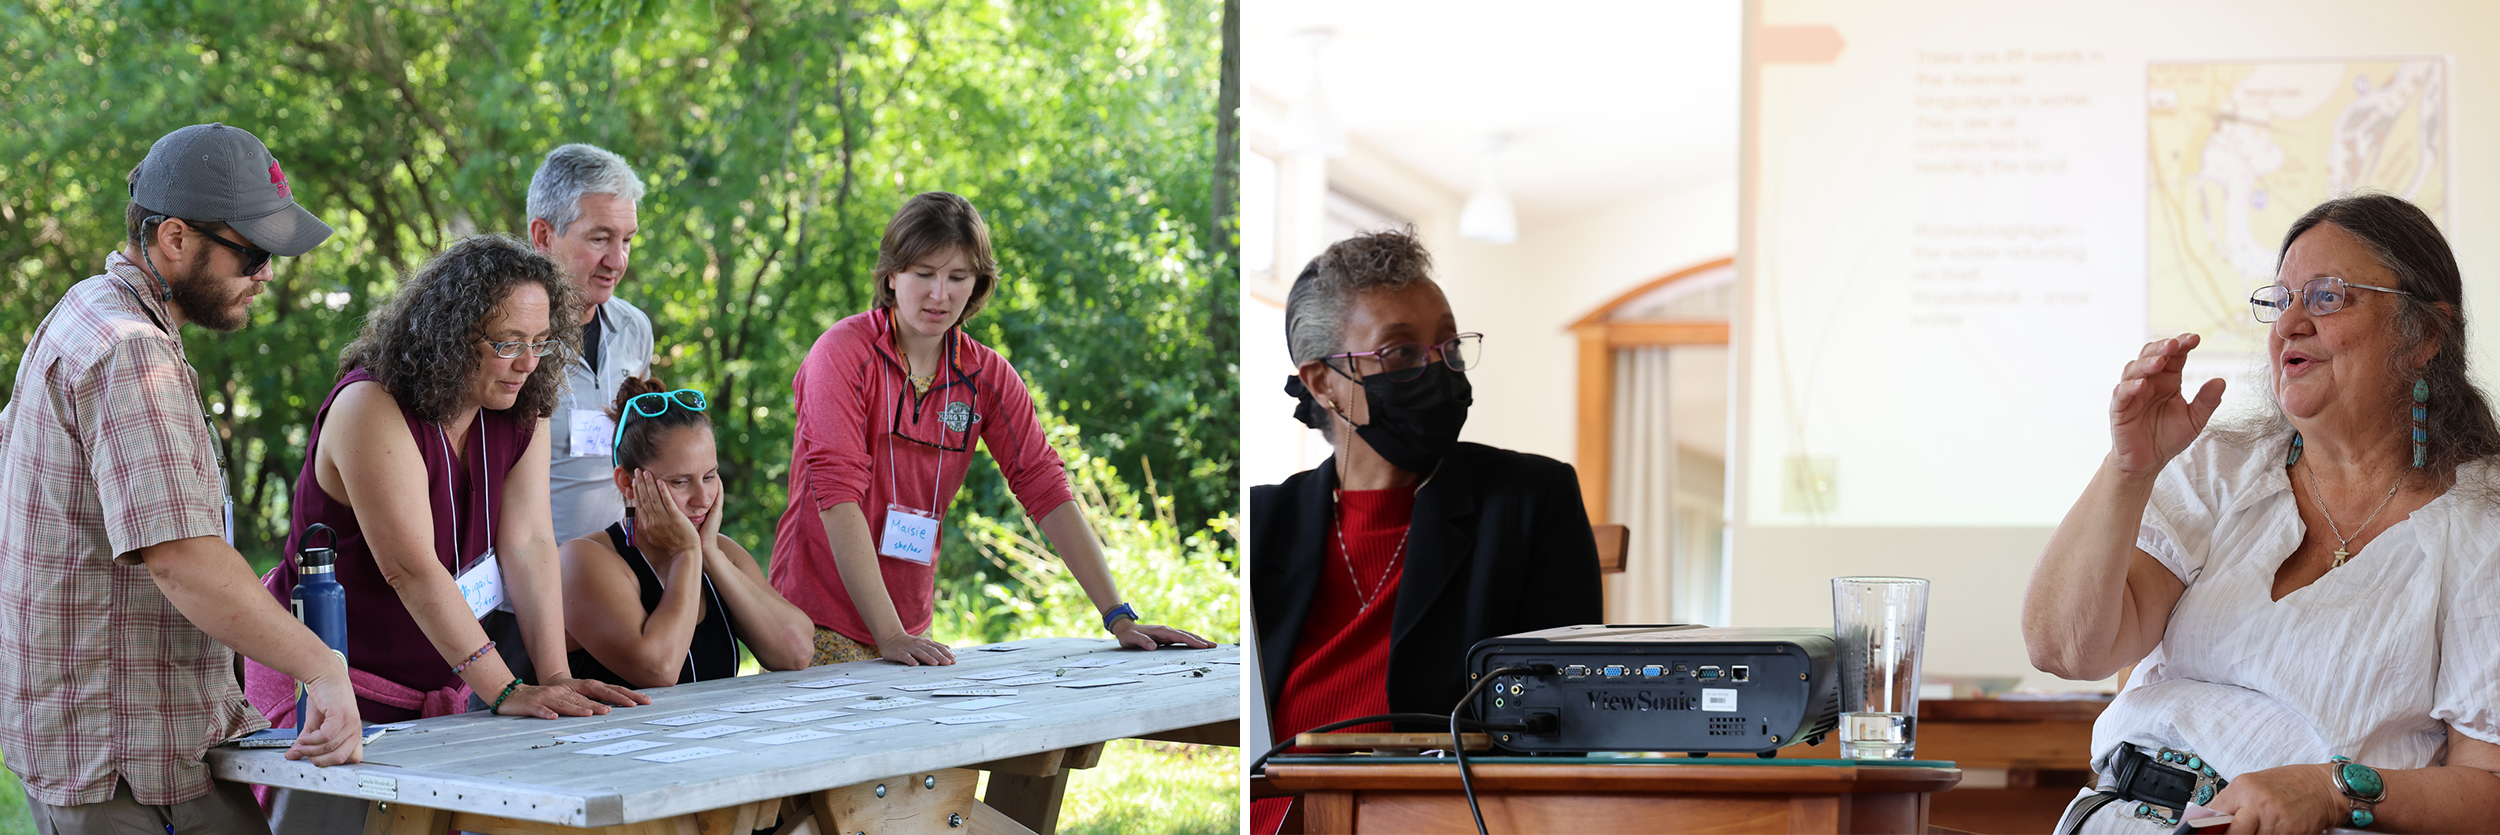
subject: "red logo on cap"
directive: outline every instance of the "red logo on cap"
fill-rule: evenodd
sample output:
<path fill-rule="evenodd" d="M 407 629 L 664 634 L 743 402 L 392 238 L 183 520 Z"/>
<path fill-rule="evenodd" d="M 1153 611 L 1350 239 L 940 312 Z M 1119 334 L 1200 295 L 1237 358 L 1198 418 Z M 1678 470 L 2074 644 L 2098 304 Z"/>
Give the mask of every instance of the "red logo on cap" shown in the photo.
<path fill-rule="evenodd" d="M 282 197 L 291 197 L 291 190 L 277 160 L 272 160 L 269 169 L 270 180 Z"/>

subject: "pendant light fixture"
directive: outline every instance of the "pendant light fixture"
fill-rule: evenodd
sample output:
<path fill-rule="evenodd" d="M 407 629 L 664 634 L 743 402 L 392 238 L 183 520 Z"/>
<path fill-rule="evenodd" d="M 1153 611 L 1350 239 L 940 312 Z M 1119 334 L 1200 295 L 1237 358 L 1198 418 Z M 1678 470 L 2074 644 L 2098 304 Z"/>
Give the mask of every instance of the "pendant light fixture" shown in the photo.
<path fill-rule="evenodd" d="M 1475 192 L 1466 200 L 1459 221 L 1459 231 L 1463 238 L 1495 244 L 1511 244 L 1517 239 L 1517 224 L 1514 206 L 1508 194 L 1501 186 L 1494 171 L 1500 151 L 1508 143 L 1508 137 L 1502 134 L 1487 135 L 1484 144 L 1484 169 Z"/>
<path fill-rule="evenodd" d="M 1327 27 L 1314 27 L 1295 32 L 1290 38 L 1304 53 L 1308 64 L 1308 82 L 1303 93 L 1293 103 L 1288 111 L 1282 139 L 1283 150 L 1289 153 L 1307 153 L 1329 158 L 1345 157 L 1350 150 L 1346 130 L 1336 114 L 1324 91 L 1321 55 L 1324 48 L 1333 38 L 1334 30 Z"/>

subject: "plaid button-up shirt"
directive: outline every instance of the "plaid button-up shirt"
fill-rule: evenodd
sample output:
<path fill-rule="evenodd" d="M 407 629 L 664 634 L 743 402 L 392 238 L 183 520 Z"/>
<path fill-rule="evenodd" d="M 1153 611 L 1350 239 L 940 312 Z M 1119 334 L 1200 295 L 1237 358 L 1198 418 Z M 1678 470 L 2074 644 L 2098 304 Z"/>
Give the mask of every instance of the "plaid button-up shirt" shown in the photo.
<path fill-rule="evenodd" d="M 166 805 L 201 797 L 212 787 L 202 753 L 225 739 L 267 726 L 234 684 L 231 652 L 188 621 L 159 590 L 138 552 L 146 546 L 224 532 L 222 476 L 193 373 L 153 291 L 154 281 L 117 252 L 106 259 L 106 273 L 76 284 L 50 313 L 21 359 L 7 406 L 0 409 L 0 749 L 32 799 L 60 807 L 110 800 L 117 776 L 128 781 L 140 803 Z"/>

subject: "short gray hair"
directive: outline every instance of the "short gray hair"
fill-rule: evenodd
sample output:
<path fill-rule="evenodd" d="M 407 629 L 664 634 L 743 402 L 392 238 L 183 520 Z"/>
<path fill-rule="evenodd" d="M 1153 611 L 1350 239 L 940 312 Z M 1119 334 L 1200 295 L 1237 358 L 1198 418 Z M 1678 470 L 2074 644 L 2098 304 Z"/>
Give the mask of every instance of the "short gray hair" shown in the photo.
<path fill-rule="evenodd" d="M 552 225 L 557 236 L 565 235 L 570 224 L 580 217 L 579 200 L 589 194 L 611 194 L 630 203 L 639 203 L 645 192 L 645 187 L 630 165 L 620 156 L 592 145 L 574 143 L 560 146 L 548 153 L 532 178 L 528 194 L 527 210 L 530 219 L 545 219 Z"/>
<path fill-rule="evenodd" d="M 1431 258 L 1411 228 L 1358 235 L 1335 243 L 1307 264 L 1290 289 L 1286 305 L 1286 327 L 1289 352 L 1297 366 L 1343 351 L 1344 331 L 1350 306 L 1361 293 L 1377 290 L 1397 290 L 1430 279 Z"/>

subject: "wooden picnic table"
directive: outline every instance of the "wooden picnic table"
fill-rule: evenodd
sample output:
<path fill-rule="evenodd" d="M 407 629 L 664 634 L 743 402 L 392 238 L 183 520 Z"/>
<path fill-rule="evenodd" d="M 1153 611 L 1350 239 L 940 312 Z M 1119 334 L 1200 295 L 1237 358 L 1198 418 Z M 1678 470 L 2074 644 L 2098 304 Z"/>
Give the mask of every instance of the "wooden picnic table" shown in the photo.
<path fill-rule="evenodd" d="M 553 721 L 472 713 L 418 720 L 367 745 L 362 764 L 322 768 L 284 759 L 282 750 L 215 747 L 206 756 L 215 778 L 370 799 L 366 833 L 441 835 L 447 828 L 500 835 L 572 832 L 741 834 L 786 818 L 785 833 L 1051 832 L 1070 768 L 1091 767 L 1105 740 L 1139 738 L 1206 744 L 1238 745 L 1240 648 L 1123 650 L 1111 639 L 1047 638 L 957 650 L 958 665 L 919 668 L 872 660 L 644 690 L 654 704 Z M 1013 689 L 1012 697 L 948 696 L 897 688 L 1024 670 L 1023 674 L 952 689 Z M 944 725 L 933 720 L 1001 713 L 1020 718 Z M 1133 683 L 1077 688 L 1059 686 L 1088 679 L 1124 679 Z M 985 798 L 974 800 L 974 786 L 984 769 L 992 776 Z M 1018 703 L 953 708 L 982 698 L 1013 698 Z M 672 762 L 665 759 L 705 753 L 700 748 L 729 752 Z M 593 755 L 584 751 L 620 746 L 639 750 Z M 655 724 L 698 714 L 715 715 L 680 724 Z M 875 710 L 901 698 L 921 701 Z"/>

